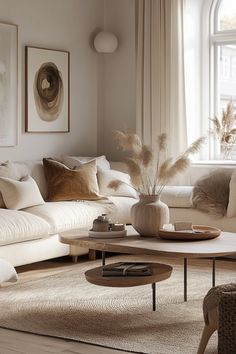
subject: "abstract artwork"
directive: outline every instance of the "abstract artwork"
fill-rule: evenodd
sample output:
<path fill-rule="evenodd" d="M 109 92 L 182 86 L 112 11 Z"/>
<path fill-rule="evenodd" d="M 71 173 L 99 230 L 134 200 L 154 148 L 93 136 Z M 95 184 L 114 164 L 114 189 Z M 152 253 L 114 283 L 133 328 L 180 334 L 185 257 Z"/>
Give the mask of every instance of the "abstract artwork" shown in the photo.
<path fill-rule="evenodd" d="M 65 51 L 53 50 L 34 47 L 26 47 L 26 132 L 69 132 L 69 52 Z"/>
<path fill-rule="evenodd" d="M 18 78 L 18 29 L 17 25 L 2 23 L 0 23 L 0 146 L 15 146 L 17 143 L 17 120 L 18 106 L 17 102 Z"/>

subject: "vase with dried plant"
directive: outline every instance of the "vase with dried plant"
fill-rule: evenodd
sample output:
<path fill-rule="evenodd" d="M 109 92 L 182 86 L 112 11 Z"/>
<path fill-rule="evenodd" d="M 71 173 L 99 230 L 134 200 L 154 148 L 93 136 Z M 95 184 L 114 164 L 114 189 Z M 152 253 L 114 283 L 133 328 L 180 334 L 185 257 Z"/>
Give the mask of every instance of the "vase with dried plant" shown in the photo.
<path fill-rule="evenodd" d="M 234 113 L 235 109 L 234 104 L 233 106 L 232 100 L 230 100 L 227 105 L 225 111 L 223 108 L 221 120 L 216 115 L 214 118 L 210 118 L 210 121 L 214 122 L 213 123 L 213 127 L 210 131 L 218 140 L 220 144 L 221 151 L 221 155 L 223 159 L 231 159 L 231 154 L 233 149 L 236 144 L 236 118 Z"/>
<path fill-rule="evenodd" d="M 143 236 L 157 236 L 159 229 L 163 227 L 163 224 L 169 223 L 169 210 L 167 205 L 163 203 L 160 199 L 161 194 L 166 184 L 177 174 L 183 172 L 190 165 L 190 155 L 197 153 L 204 142 L 206 138 L 202 137 L 193 142 L 182 154 L 175 159 L 165 157 L 167 148 L 167 134 L 161 134 L 157 139 L 157 151 L 153 151 L 150 147 L 144 144 L 136 134 L 125 133 L 121 131 L 118 131 L 114 134 L 119 146 L 127 155 L 124 160 L 128 170 L 131 180 L 131 187 L 135 189 L 139 196 L 139 201 L 131 207 L 131 218 L 133 227 Z M 112 180 L 108 186 L 116 190 L 125 182 L 118 180 Z"/>

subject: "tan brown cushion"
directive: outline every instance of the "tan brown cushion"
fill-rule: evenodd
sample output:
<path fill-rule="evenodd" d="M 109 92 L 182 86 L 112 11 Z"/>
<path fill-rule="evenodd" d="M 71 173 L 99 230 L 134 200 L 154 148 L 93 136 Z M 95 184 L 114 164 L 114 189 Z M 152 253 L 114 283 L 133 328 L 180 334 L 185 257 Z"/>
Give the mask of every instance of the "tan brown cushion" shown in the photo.
<path fill-rule="evenodd" d="M 58 201 L 81 200 L 91 200 L 100 199 L 99 191 L 96 174 L 97 171 L 96 162 L 95 160 L 85 164 L 73 170 L 67 167 L 63 164 L 50 158 L 44 158 L 43 161 L 45 177 L 47 182 L 48 188 L 48 201 Z"/>

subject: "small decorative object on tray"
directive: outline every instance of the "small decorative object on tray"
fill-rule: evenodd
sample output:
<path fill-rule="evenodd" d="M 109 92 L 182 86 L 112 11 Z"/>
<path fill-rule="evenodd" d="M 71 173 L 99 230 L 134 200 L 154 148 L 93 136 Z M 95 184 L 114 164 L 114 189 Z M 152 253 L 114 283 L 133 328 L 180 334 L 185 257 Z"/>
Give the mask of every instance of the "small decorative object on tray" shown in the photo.
<path fill-rule="evenodd" d="M 159 234 L 160 238 L 166 239 L 169 240 L 187 240 L 191 241 L 196 240 L 205 240 L 212 239 L 217 237 L 221 235 L 221 230 L 215 227 L 200 225 L 192 225 L 191 223 L 179 222 L 173 225 L 171 224 L 167 224 L 163 226 L 163 228 L 159 230 Z"/>
<path fill-rule="evenodd" d="M 89 230 L 88 235 L 89 233 L 89 237 L 98 238 L 118 238 L 123 237 L 127 235 L 127 230 L 125 230 L 125 225 L 123 224 L 110 222 L 106 215 L 107 214 L 101 214 L 103 215 L 96 217 L 98 218 L 93 221 L 93 228 Z"/>
<path fill-rule="evenodd" d="M 93 229 L 91 230 L 95 231 L 100 232 L 105 232 L 109 231 L 109 222 L 107 218 L 106 219 L 106 214 L 101 214 L 103 215 L 96 217 L 98 218 L 93 221 Z"/>
<path fill-rule="evenodd" d="M 119 263 L 115 263 L 108 265 L 104 266 L 102 270 L 102 275 L 105 276 L 146 276 L 151 275 L 153 274 L 151 266 L 149 263 L 137 262 L 117 262 Z"/>

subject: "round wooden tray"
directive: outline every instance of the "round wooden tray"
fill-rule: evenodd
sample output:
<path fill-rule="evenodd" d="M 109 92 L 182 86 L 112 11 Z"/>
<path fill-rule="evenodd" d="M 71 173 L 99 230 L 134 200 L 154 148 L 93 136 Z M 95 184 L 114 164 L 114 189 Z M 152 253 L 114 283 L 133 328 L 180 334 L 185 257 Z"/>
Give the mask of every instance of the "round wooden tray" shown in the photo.
<path fill-rule="evenodd" d="M 196 240 L 205 240 L 212 239 L 217 237 L 221 235 L 221 230 L 217 228 L 208 226 L 200 225 L 193 225 L 192 228 L 192 232 L 191 230 L 187 231 L 170 231 L 162 229 L 159 230 L 159 234 L 160 238 L 166 239 L 169 240 L 187 240 L 191 241 Z"/>

